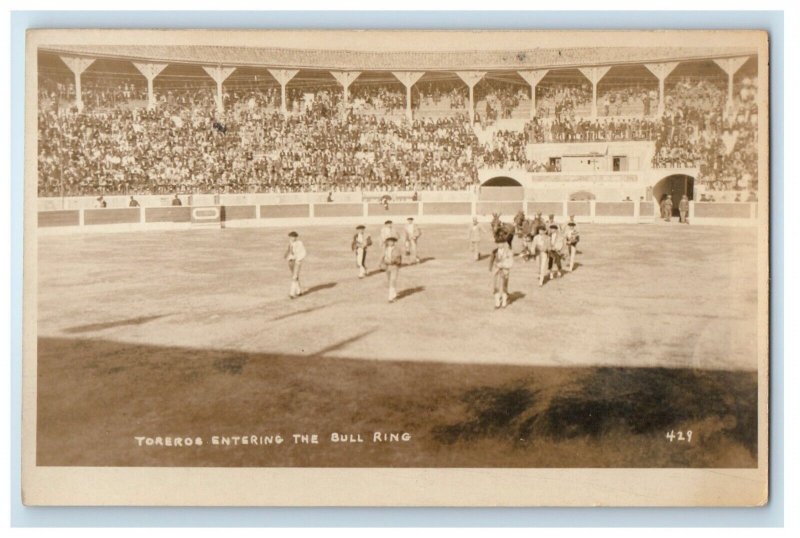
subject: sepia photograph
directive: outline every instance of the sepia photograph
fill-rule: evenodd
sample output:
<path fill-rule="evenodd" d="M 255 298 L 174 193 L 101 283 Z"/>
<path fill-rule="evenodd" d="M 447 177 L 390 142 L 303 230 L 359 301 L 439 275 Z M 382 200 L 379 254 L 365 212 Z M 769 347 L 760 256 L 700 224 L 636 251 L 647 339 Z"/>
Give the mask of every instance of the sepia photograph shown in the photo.
<path fill-rule="evenodd" d="M 754 506 L 767 502 L 769 338 L 769 35 L 760 31 L 585 31 L 57 30 L 28 30 L 26 46 L 23 433 L 23 495 L 25 504 L 534 505 Z"/>

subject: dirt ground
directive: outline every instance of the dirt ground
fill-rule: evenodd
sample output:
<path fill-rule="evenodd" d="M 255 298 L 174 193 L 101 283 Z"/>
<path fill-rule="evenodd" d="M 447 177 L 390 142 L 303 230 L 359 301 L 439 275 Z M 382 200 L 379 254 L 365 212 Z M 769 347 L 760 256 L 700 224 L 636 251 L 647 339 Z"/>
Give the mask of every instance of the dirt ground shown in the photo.
<path fill-rule="evenodd" d="M 747 467 L 756 465 L 756 290 L 755 229 L 669 225 L 582 225 L 577 270 L 538 287 L 535 264 L 516 261 L 510 278 L 511 305 L 494 311 L 488 260 L 470 261 L 466 226 L 424 225 L 420 246 L 421 264 L 400 269 L 398 302 L 388 304 L 386 277 L 377 270 L 378 247 L 368 253 L 369 277 L 359 281 L 350 245 L 353 230 L 348 227 L 297 227 L 309 253 L 301 279 L 306 295 L 289 300 L 289 271 L 283 257 L 288 229 L 236 229 L 40 237 L 38 287 L 38 464 L 43 465 L 362 466 L 654 467 L 671 466 Z M 192 438 L 193 447 L 164 446 L 167 437 Z M 318 435 L 318 444 L 295 442 L 293 434 Z M 376 442 L 374 433 L 398 433 L 397 440 Z M 666 438 L 692 430 L 692 441 Z M 492 249 L 486 232 L 483 253 Z M 332 442 L 334 432 L 348 442 Z M 376 240 L 380 229 L 368 229 Z"/>

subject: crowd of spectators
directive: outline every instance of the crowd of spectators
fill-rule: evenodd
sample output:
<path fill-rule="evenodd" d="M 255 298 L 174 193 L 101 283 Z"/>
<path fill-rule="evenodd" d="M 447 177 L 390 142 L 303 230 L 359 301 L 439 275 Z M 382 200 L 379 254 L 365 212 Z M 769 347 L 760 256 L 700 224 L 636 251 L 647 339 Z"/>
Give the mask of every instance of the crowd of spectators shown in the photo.
<path fill-rule="evenodd" d="M 510 119 L 522 102 L 529 99 L 529 90 L 527 84 L 515 84 L 508 82 L 496 80 L 489 78 L 484 78 L 474 87 L 474 98 L 476 105 L 476 118 L 483 125 L 490 125 L 498 119 Z"/>
<path fill-rule="evenodd" d="M 588 83 L 568 85 L 539 84 L 536 88 L 536 99 L 537 117 L 560 119 L 565 116 L 587 116 L 590 111 L 592 96 L 592 86 Z"/>
<path fill-rule="evenodd" d="M 350 92 L 351 100 L 350 105 L 353 111 L 360 114 L 373 114 L 393 116 L 403 114 L 406 108 L 406 93 L 404 87 L 399 82 L 396 84 L 369 84 L 355 85 L 351 86 Z"/>
<path fill-rule="evenodd" d="M 755 79 L 744 77 L 738 85 L 738 91 L 734 95 L 733 109 L 726 115 L 727 97 L 724 88 L 710 81 L 685 80 L 678 83 L 666 103 L 666 112 L 655 140 L 656 150 L 653 162 L 654 167 L 696 167 L 700 170 L 696 181 L 709 190 L 755 190 L 757 178 L 757 136 L 758 109 L 756 101 L 757 88 Z"/>
<path fill-rule="evenodd" d="M 317 93 L 309 105 L 290 115 L 249 106 L 233 107 L 221 116 L 206 106 L 160 106 L 152 110 L 119 106 L 108 110 L 63 111 L 42 108 L 39 114 L 39 191 L 42 196 L 106 193 L 224 192 L 266 192 L 417 189 L 466 189 L 478 180 L 474 155 L 481 148 L 465 116 L 414 121 L 410 124 L 372 115 L 333 113 L 333 103 Z M 184 93 L 171 94 L 174 101 L 182 101 Z"/>
<path fill-rule="evenodd" d="M 468 108 L 468 90 L 462 81 L 432 81 L 430 82 L 419 82 L 412 88 L 412 108 L 422 112 L 429 111 L 435 111 L 440 112 L 447 111 L 457 114 L 466 112 Z"/>
<path fill-rule="evenodd" d="M 644 88 L 637 85 L 633 86 L 628 85 L 622 86 L 606 86 L 600 85 L 598 89 L 598 116 L 651 116 L 656 114 L 658 102 L 658 88 Z"/>
<path fill-rule="evenodd" d="M 423 83 L 417 90 L 417 106 L 448 106 L 454 113 L 436 118 L 418 117 L 411 123 L 392 118 L 405 112 L 405 92 L 401 85 L 364 84 L 351 86 L 352 106 L 341 108 L 342 89 L 333 85 L 288 87 L 286 116 L 280 113 L 280 87 L 243 85 L 224 88 L 225 113 L 217 113 L 215 85 L 167 80 L 155 85 L 156 108 L 148 111 L 144 85 L 121 79 L 99 83 L 94 76 L 83 83 L 84 110 L 58 105 L 75 95 L 69 80 L 45 79 L 39 86 L 39 191 L 42 196 L 131 193 L 204 192 L 266 192 L 427 189 L 466 189 L 476 184 L 478 167 L 552 171 L 529 159 L 526 149 L 533 142 L 655 141 L 654 167 L 698 167 L 698 182 L 710 190 L 753 190 L 757 175 L 757 112 L 755 79 L 742 78 L 737 81 L 732 113 L 726 115 L 726 88 L 710 80 L 679 79 L 667 88 L 664 117 L 648 116 L 645 98 L 650 99 L 647 89 L 631 88 L 626 103 L 644 107 L 638 116 L 618 118 L 612 109 L 607 117 L 589 118 L 578 110 L 587 103 L 585 86 L 545 87 L 537 96 L 538 106 L 552 107 L 553 112 L 530 120 L 522 131 L 497 130 L 485 144 L 480 144 L 465 115 L 466 86 L 448 82 Z M 515 86 L 490 81 L 479 96 L 487 103 L 498 103 L 500 114 L 509 114 L 526 95 Z M 614 103 L 624 95 L 614 93 Z"/>

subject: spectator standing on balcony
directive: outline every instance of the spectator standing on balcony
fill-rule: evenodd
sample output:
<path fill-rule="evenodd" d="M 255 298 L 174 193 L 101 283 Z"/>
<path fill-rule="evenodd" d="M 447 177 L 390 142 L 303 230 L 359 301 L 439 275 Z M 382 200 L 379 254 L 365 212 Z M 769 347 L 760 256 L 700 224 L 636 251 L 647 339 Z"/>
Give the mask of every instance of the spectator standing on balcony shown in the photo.
<path fill-rule="evenodd" d="M 171 205 L 176 207 L 178 206 L 182 206 L 182 203 L 177 193 L 174 196 L 174 197 L 171 202 Z"/>
<path fill-rule="evenodd" d="M 689 208 L 689 203 L 688 196 L 684 194 L 679 204 L 680 222 L 689 224 L 687 219 Z"/>
<path fill-rule="evenodd" d="M 418 240 L 422 232 L 418 225 L 414 223 L 414 219 L 411 217 L 407 217 L 407 223 L 404 228 L 405 236 L 405 247 L 406 255 L 410 256 L 412 265 L 421 262 L 418 256 L 417 245 Z"/>
<path fill-rule="evenodd" d="M 383 253 L 380 264 L 380 268 L 387 273 L 388 287 L 388 300 L 391 304 L 396 301 L 397 296 L 396 285 L 400 267 L 402 263 L 402 254 L 400 248 L 396 245 L 397 239 L 393 234 L 385 239 Z"/>
<path fill-rule="evenodd" d="M 130 196 L 129 207 L 133 208 L 136 207 L 140 207 L 140 205 L 138 201 L 132 196 Z"/>
<path fill-rule="evenodd" d="M 356 257 L 356 264 L 359 270 L 359 278 L 364 278 L 366 275 L 365 261 L 368 247 L 372 246 L 372 240 L 370 236 L 365 233 L 365 225 L 359 225 L 356 229 L 356 234 L 354 235 L 351 247 Z"/>
<path fill-rule="evenodd" d="M 300 296 L 303 292 L 300 283 L 300 273 L 303 261 L 307 254 L 302 241 L 299 240 L 297 232 L 293 231 L 289 233 L 289 243 L 285 255 L 292 276 L 290 285 L 289 298 L 293 299 Z"/>
<path fill-rule="evenodd" d="M 107 204 L 103 196 L 102 195 L 98 197 L 97 196 L 94 208 L 106 208 Z"/>

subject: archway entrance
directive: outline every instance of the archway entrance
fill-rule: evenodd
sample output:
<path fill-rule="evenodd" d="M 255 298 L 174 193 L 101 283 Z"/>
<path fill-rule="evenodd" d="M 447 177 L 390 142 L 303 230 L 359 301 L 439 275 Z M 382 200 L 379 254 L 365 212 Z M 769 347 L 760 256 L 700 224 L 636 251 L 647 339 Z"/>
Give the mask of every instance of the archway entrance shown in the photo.
<path fill-rule="evenodd" d="M 655 201 L 660 204 L 666 197 L 671 197 L 673 205 L 673 215 L 677 216 L 679 213 L 678 205 L 683 195 L 687 195 L 689 201 L 693 200 L 694 190 L 694 178 L 685 174 L 673 174 L 662 179 L 653 186 L 653 196 Z"/>
<path fill-rule="evenodd" d="M 489 179 L 481 185 L 479 193 L 479 200 L 486 201 L 522 201 L 524 198 L 524 189 L 520 182 L 508 176 L 500 176 Z"/>

